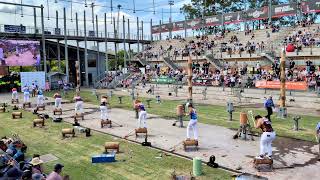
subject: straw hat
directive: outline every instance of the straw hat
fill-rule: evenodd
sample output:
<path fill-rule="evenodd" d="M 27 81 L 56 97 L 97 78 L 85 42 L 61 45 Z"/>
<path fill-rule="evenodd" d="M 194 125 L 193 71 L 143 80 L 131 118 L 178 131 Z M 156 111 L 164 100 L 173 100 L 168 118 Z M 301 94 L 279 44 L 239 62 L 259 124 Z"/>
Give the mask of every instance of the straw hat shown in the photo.
<path fill-rule="evenodd" d="M 31 164 L 34 166 L 38 165 L 43 163 L 42 159 L 41 161 L 39 157 L 36 157 L 32 159 L 30 163 Z"/>

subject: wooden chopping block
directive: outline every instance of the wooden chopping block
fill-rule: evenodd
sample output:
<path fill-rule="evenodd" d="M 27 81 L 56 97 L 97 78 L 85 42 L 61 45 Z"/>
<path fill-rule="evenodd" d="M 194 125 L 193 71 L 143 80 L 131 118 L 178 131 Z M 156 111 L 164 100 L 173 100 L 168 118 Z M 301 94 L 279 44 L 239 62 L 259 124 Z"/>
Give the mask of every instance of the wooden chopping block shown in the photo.
<path fill-rule="evenodd" d="M 109 127 L 111 128 L 112 127 L 112 123 L 111 120 L 101 120 L 101 128 L 105 127 L 103 126 L 111 125 Z"/>
<path fill-rule="evenodd" d="M 105 146 L 104 144 L 105 148 L 105 152 L 108 152 L 109 149 L 113 150 L 117 150 L 117 153 L 119 153 L 119 142 L 105 142 Z"/>
<path fill-rule="evenodd" d="M 45 122 L 44 119 L 34 119 L 33 122 L 33 127 L 36 127 L 37 125 L 41 125 L 42 127 L 45 126 Z"/>
<path fill-rule="evenodd" d="M 18 99 L 12 99 L 11 102 L 13 104 L 17 103 L 18 105 L 19 101 Z"/>
<path fill-rule="evenodd" d="M 27 108 L 25 107 L 31 108 L 31 102 L 26 102 L 24 103 L 23 104 L 23 108 Z"/>
<path fill-rule="evenodd" d="M 80 118 L 83 120 L 84 120 L 84 116 L 81 112 L 80 114 L 76 113 L 74 116 L 74 121 L 77 121 L 79 117 Z"/>
<path fill-rule="evenodd" d="M 66 129 L 62 129 L 62 136 L 65 137 L 67 135 L 72 135 L 73 138 L 75 136 L 75 132 L 74 129 L 70 128 L 64 128 Z"/>
<path fill-rule="evenodd" d="M 191 140 L 187 140 L 183 141 L 183 146 L 185 151 L 187 147 L 193 146 L 197 149 L 195 150 L 198 150 L 198 141 L 193 139 Z"/>
<path fill-rule="evenodd" d="M 0 112 L 5 112 L 6 108 L 5 110 L 5 107 L 0 107 Z"/>
<path fill-rule="evenodd" d="M 256 165 L 264 164 L 267 165 L 273 165 L 273 160 L 268 158 L 263 158 L 265 159 L 254 159 L 253 163 Z"/>
<path fill-rule="evenodd" d="M 22 118 L 22 112 L 12 112 L 12 119 L 16 119 L 16 117 Z"/>
<path fill-rule="evenodd" d="M 45 110 L 45 105 L 38 105 L 37 108 L 38 112 L 40 109 Z"/>
<path fill-rule="evenodd" d="M 137 137 L 139 133 L 140 134 L 141 133 L 142 134 L 146 134 L 147 137 L 147 128 L 137 128 L 136 130 L 135 128 L 135 133 Z"/>
<path fill-rule="evenodd" d="M 62 109 L 61 108 L 57 108 L 53 110 L 53 114 L 56 115 L 57 114 L 58 115 L 62 115 Z"/>

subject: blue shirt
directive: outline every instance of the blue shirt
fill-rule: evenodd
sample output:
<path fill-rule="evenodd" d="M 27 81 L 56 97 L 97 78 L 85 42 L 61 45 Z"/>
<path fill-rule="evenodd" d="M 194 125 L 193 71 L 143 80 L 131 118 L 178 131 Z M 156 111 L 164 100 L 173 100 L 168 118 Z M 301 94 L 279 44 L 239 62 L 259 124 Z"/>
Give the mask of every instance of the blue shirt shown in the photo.
<path fill-rule="evenodd" d="M 274 107 L 274 104 L 272 99 L 267 99 L 266 101 L 265 99 L 264 106 L 266 108 Z"/>
<path fill-rule="evenodd" d="M 195 120 L 197 120 L 197 114 L 195 109 L 193 109 L 190 114 L 190 119 Z"/>
<path fill-rule="evenodd" d="M 39 90 L 38 93 L 38 95 L 43 95 L 43 91 L 41 90 Z"/>
<path fill-rule="evenodd" d="M 24 87 L 23 90 L 23 92 L 29 92 L 29 88 L 28 87 Z"/>
<path fill-rule="evenodd" d="M 139 107 L 141 111 L 145 111 L 145 107 L 144 104 L 140 104 Z"/>
<path fill-rule="evenodd" d="M 320 122 L 319 122 L 316 127 L 316 129 L 318 132 L 319 134 L 320 132 Z"/>

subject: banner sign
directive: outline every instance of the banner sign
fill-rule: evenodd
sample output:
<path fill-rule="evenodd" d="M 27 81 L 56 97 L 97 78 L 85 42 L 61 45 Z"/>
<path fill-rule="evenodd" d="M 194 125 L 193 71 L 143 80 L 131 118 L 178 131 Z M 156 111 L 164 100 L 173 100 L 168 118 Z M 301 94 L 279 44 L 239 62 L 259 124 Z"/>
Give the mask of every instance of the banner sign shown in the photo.
<path fill-rule="evenodd" d="M 284 4 L 280 5 L 272 6 L 271 13 L 272 13 L 272 17 L 278 17 L 287 16 L 296 15 L 297 11 L 297 4 L 293 3 L 295 4 Z"/>
<path fill-rule="evenodd" d="M 152 79 L 150 80 L 154 83 L 165 84 L 171 84 L 175 82 L 175 80 L 166 76 L 162 76 L 156 79 Z"/>
<path fill-rule="evenodd" d="M 211 26 L 222 25 L 222 16 L 220 15 L 217 15 L 215 16 L 206 17 L 205 20 L 205 25 L 207 26 Z"/>
<path fill-rule="evenodd" d="M 175 31 L 184 30 L 185 25 L 185 21 L 180 21 L 176 22 L 171 23 L 173 24 L 172 29 L 172 31 Z"/>
<path fill-rule="evenodd" d="M 231 12 L 233 13 L 228 13 L 223 15 L 224 24 L 227 24 L 238 23 L 242 21 L 241 17 L 241 13 L 239 12 Z"/>
<path fill-rule="evenodd" d="M 189 28 L 189 27 L 193 29 L 198 29 L 202 27 L 202 20 L 200 19 L 193 19 L 195 20 L 191 20 L 187 21 L 187 28 Z"/>
<path fill-rule="evenodd" d="M 256 81 L 255 87 L 256 86 L 257 88 L 274 89 L 280 89 L 280 81 Z M 307 90 L 308 88 L 307 83 L 303 81 L 304 82 L 286 82 L 285 85 L 286 89 L 291 90 Z"/>
<path fill-rule="evenodd" d="M 243 19 L 250 20 L 256 20 L 267 19 L 268 17 L 268 7 L 266 6 L 267 7 L 263 7 L 259 9 L 250 9 L 243 13 Z"/>
<path fill-rule="evenodd" d="M 21 84 L 21 89 L 23 86 L 27 86 L 31 88 L 32 84 L 33 83 L 39 87 L 39 88 L 44 89 L 45 87 L 45 72 L 20 72 Z"/>
<path fill-rule="evenodd" d="M 305 13 L 320 12 L 320 0 L 310 0 L 306 2 L 301 2 L 301 4 L 302 12 Z"/>
<path fill-rule="evenodd" d="M 4 25 L 4 31 L 10 33 L 24 33 L 25 35 L 26 31 L 26 26 L 20 25 Z"/>

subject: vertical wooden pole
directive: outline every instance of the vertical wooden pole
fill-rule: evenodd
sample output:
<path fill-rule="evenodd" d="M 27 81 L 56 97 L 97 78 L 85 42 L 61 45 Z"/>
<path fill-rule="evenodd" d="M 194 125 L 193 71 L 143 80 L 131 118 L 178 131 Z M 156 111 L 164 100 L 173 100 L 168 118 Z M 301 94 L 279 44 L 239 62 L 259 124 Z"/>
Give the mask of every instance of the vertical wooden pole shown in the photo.
<path fill-rule="evenodd" d="M 283 108 L 285 107 L 286 95 L 286 89 L 285 84 L 286 80 L 285 73 L 285 60 L 286 62 L 285 52 L 283 51 L 281 52 L 280 69 L 280 81 L 281 85 L 280 90 L 280 107 Z"/>
<path fill-rule="evenodd" d="M 80 84 L 81 86 L 80 81 L 80 69 L 79 65 L 80 67 L 79 63 L 80 65 L 79 61 L 77 61 L 75 62 L 76 72 L 76 91 L 79 92 L 80 92 Z"/>
<path fill-rule="evenodd" d="M 188 61 L 188 101 L 191 102 L 192 102 L 192 73 L 193 75 L 192 68 L 192 61 L 191 56 L 189 56 Z"/>

